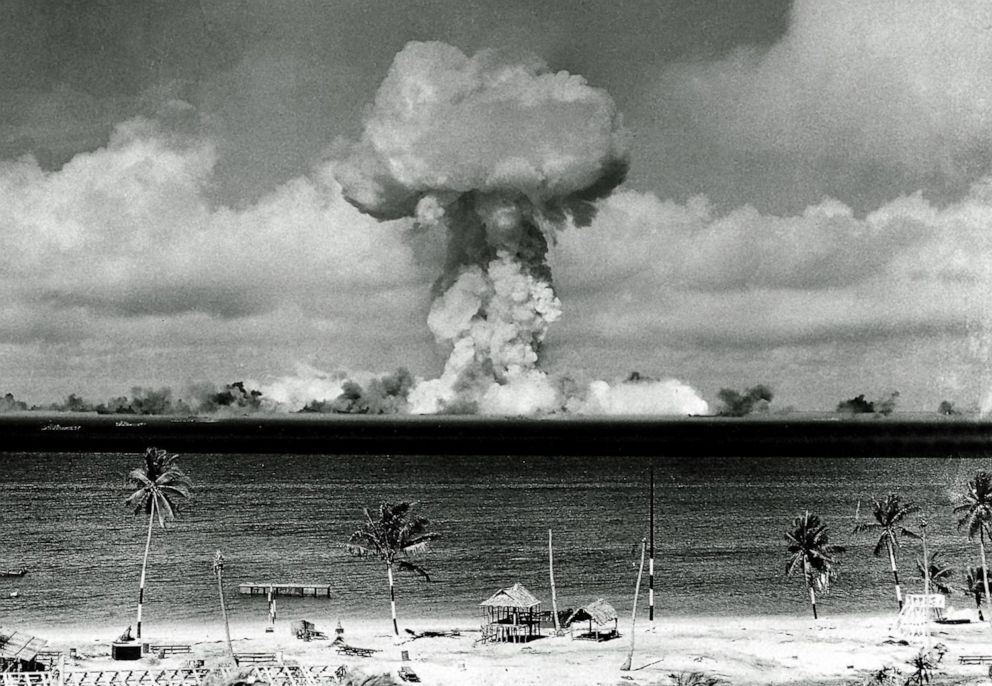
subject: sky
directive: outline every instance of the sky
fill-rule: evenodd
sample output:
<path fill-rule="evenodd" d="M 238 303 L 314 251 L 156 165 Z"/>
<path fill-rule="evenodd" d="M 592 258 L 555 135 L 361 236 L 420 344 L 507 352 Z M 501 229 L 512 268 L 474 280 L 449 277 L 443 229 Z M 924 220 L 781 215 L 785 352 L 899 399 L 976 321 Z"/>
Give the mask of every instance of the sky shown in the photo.
<path fill-rule="evenodd" d="M 713 405 L 719 389 L 768 384 L 779 407 L 826 411 L 858 393 L 875 400 L 898 390 L 902 410 L 933 410 L 945 399 L 963 408 L 989 405 L 992 307 L 992 5 L 978 0 L 685 1 L 473 1 L 141 0 L 7 0 L 0 8 L 0 389 L 28 402 L 48 402 L 75 392 L 97 401 L 146 386 L 250 380 L 262 387 L 335 373 L 387 373 L 402 365 L 424 380 L 441 376 L 449 351 L 428 323 L 438 278 L 446 270 L 445 231 L 409 215 L 377 220 L 342 192 L 341 170 L 378 115 L 380 86 L 410 41 L 442 42 L 470 58 L 498 50 L 500 64 L 534 65 L 539 73 L 569 72 L 612 98 L 630 162 L 625 181 L 596 201 L 590 222 L 567 219 L 550 231 L 547 258 L 561 312 L 541 335 L 539 368 L 557 377 L 614 382 L 633 372 L 686 384 Z M 580 135 L 581 121 L 544 117 L 522 134 Z"/>

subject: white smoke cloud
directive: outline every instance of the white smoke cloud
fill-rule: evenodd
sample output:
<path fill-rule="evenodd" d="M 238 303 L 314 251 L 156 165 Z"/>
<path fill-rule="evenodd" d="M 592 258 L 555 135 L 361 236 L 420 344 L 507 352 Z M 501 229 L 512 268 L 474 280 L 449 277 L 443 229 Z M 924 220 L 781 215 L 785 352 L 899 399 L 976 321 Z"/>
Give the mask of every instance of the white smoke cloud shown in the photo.
<path fill-rule="evenodd" d="M 661 380 L 629 381 L 611 385 L 604 381 L 595 381 L 589 384 L 584 399 L 575 398 L 567 406 L 568 410 L 577 414 L 590 415 L 703 415 L 710 413 L 708 403 L 691 387 L 675 379 Z"/>
<path fill-rule="evenodd" d="M 563 72 L 554 73 L 534 58 L 516 59 L 488 50 L 469 58 L 456 48 L 439 43 L 410 43 L 397 55 L 378 92 L 362 136 L 337 172 L 347 198 L 369 215 L 386 219 L 413 215 L 422 228 L 448 233 L 448 256 L 428 318 L 428 326 L 448 358 L 440 378 L 422 382 L 411 391 L 409 401 L 412 412 L 477 412 L 497 414 L 530 414 L 560 410 L 564 399 L 539 367 L 541 349 L 551 324 L 562 315 L 546 260 L 548 244 L 568 217 L 578 225 L 587 225 L 595 213 L 594 201 L 607 195 L 622 180 L 627 168 L 628 137 L 611 98 L 604 91 L 589 87 L 581 77 Z"/>
<path fill-rule="evenodd" d="M 277 407 L 286 411 L 298 411 L 311 402 L 331 401 L 341 394 L 346 381 L 356 376 L 344 371 L 328 372 L 306 365 L 298 364 L 295 374 L 279 377 L 269 382 L 257 385 L 264 397 L 274 403 Z"/>

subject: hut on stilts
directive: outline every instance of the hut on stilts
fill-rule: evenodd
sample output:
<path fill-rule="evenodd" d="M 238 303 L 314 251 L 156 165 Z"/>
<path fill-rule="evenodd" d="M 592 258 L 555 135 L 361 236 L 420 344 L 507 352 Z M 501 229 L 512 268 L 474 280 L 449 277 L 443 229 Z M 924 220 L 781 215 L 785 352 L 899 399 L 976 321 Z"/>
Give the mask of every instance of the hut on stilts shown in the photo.
<path fill-rule="evenodd" d="M 589 604 L 574 611 L 568 618 L 565 623 L 569 628 L 573 639 L 582 639 L 600 641 L 605 641 L 619 636 L 618 627 L 618 616 L 616 611 L 605 599 L 600 598 Z M 579 632 L 575 633 L 578 627 Z"/>
<path fill-rule="evenodd" d="M 482 631 L 483 641 L 526 642 L 542 636 L 540 601 L 535 597 L 521 584 L 515 583 L 512 587 L 501 589 L 481 603 L 483 622 Z"/>

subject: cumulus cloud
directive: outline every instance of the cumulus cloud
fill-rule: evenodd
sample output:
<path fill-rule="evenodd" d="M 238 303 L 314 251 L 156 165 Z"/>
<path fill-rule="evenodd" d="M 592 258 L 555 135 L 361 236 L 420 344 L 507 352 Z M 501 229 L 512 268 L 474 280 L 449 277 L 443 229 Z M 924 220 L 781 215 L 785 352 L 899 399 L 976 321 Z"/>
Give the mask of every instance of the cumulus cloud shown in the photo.
<path fill-rule="evenodd" d="M 79 312 L 114 318 L 172 317 L 198 313 L 220 320 L 262 315 L 288 305 L 324 313 L 340 311 L 343 297 L 351 297 L 344 310 L 358 311 L 357 293 L 373 301 L 380 295 L 425 281 L 402 231 L 370 220 L 344 202 L 328 168 L 290 182 L 245 208 L 214 207 L 206 198 L 216 155 L 209 141 L 172 135 L 148 120 L 139 119 L 120 124 L 106 147 L 76 156 L 58 171 L 45 172 L 30 156 L 0 164 L 0 265 L 5 290 L 15 296 L 5 304 L 6 316 L 15 319 L 34 306 L 64 313 Z"/>
<path fill-rule="evenodd" d="M 970 158 L 992 146 L 992 84 L 986 76 L 992 68 L 992 9 L 982 0 L 943 2 L 888 0 L 867 4 L 851 0 L 827 3 L 803 0 L 794 3 L 790 28 L 783 39 L 765 51 L 749 48 L 739 49 L 725 59 L 705 64 L 690 64 L 671 71 L 675 88 L 714 134 L 733 146 L 819 156 L 857 156 L 923 171 L 953 174 L 966 170 Z"/>
<path fill-rule="evenodd" d="M 943 200 L 961 197 L 973 180 L 992 171 L 992 82 L 986 77 L 992 67 L 992 8 L 982 0 L 882 0 L 878 2 L 797 0 L 793 3 L 788 31 L 772 45 L 738 47 L 718 59 L 685 61 L 666 67 L 644 101 L 642 117 L 649 115 L 658 128 L 643 137 L 649 152 L 641 164 L 661 174 L 664 195 L 689 189 L 710 194 L 725 209 L 749 202 L 768 210 L 793 212 L 825 195 L 837 195 L 863 213 L 900 194 L 922 189 Z"/>
<path fill-rule="evenodd" d="M 671 344 L 723 347 L 791 345 L 823 341 L 931 334 L 942 330 L 963 336 L 973 322 L 984 322 L 990 313 L 987 293 L 992 285 L 992 242 L 986 229 L 992 219 L 992 206 L 986 184 L 980 182 L 962 201 L 940 208 L 917 195 L 894 200 L 861 219 L 838 201 L 826 201 L 792 217 L 769 216 L 745 207 L 718 217 L 702 197 L 683 204 L 659 201 L 655 195 L 626 191 L 607 199 L 590 227 L 563 231 L 552 261 L 563 298 L 583 304 L 580 319 L 588 316 L 601 336 L 620 330 L 630 339 L 660 339 Z"/>

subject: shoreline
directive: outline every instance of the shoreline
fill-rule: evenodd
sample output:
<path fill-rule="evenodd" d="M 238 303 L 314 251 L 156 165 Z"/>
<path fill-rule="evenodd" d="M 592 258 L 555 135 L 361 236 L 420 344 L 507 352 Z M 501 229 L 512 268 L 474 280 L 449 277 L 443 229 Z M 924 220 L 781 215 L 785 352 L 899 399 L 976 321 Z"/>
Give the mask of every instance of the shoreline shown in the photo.
<path fill-rule="evenodd" d="M 919 651 L 924 639 L 900 636 L 895 630 L 896 614 L 841 614 L 819 618 L 780 615 L 659 617 L 652 624 L 639 615 L 635 635 L 635 652 L 631 672 L 619 671 L 630 645 L 630 617 L 620 618 L 620 638 L 601 643 L 551 636 L 523 644 L 480 644 L 480 619 L 463 616 L 442 620 L 401 616 L 401 637 L 393 637 L 389 616 L 341 617 L 346 643 L 379 651 L 367 659 L 337 654 L 333 642 L 337 618 L 315 615 L 309 618 L 330 640 L 304 642 L 290 635 L 290 625 L 297 617 L 278 618 L 274 633 L 265 633 L 266 622 L 233 622 L 230 631 L 235 652 L 280 652 L 285 660 L 304 665 L 342 665 L 368 673 L 396 672 L 401 665 L 411 666 L 426 683 L 516 686 L 562 683 L 578 686 L 668 683 L 668 674 L 696 671 L 724 679 L 728 684 L 861 684 L 871 672 L 891 665 L 907 676 L 913 669 L 906 663 Z M 223 623 L 147 623 L 143 641 L 189 644 L 193 653 L 164 658 L 147 657 L 135 662 L 111 661 L 108 644 L 123 630 L 106 626 L 5 626 L 47 638 L 49 651 L 76 648 L 80 658 L 66 663 L 69 670 L 97 669 L 110 670 L 180 668 L 191 659 L 203 659 L 207 667 L 223 662 L 227 653 Z M 951 625 L 930 624 L 931 644 L 944 643 L 948 650 L 936 673 L 935 683 L 987 683 L 988 666 L 958 664 L 960 655 L 989 654 L 992 629 L 974 620 L 969 624 Z M 460 630 L 459 636 L 413 638 L 403 630 L 405 626 L 420 632 Z M 402 662 L 402 651 L 408 652 L 409 662 Z"/>

